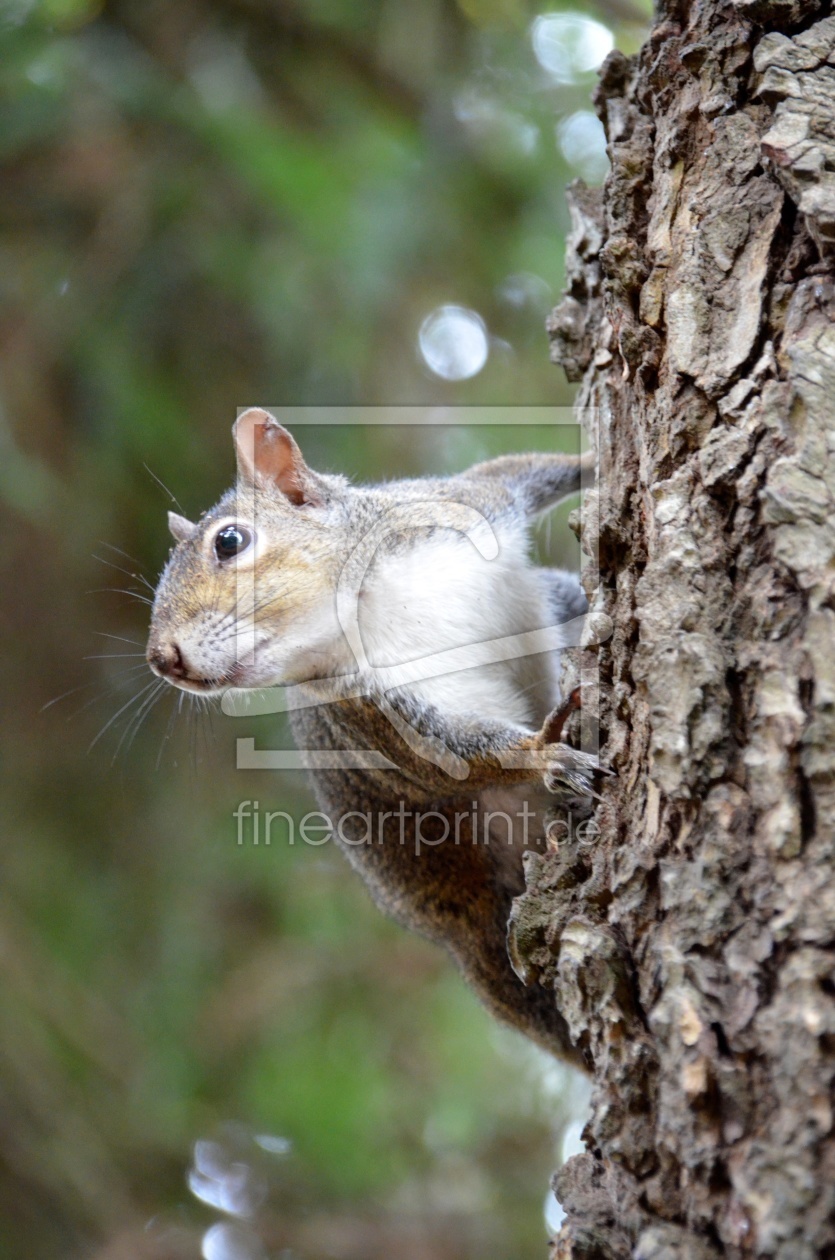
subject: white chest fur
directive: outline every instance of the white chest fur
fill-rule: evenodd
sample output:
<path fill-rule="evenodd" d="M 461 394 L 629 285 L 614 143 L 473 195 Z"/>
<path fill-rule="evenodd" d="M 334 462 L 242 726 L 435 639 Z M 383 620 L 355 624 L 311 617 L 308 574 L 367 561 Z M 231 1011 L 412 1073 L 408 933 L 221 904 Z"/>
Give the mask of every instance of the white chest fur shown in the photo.
<path fill-rule="evenodd" d="M 399 667 L 426 660 L 428 674 L 435 673 L 437 653 L 467 645 L 483 645 L 549 626 L 550 613 L 540 572 L 530 564 L 524 534 L 508 530 L 498 536 L 499 552 L 495 559 L 485 560 L 466 538 L 453 531 L 438 531 L 409 550 L 377 561 L 365 580 L 360 599 L 359 628 L 370 665 L 393 669 L 393 682 L 396 686 Z M 510 656 L 503 660 L 502 648 L 487 651 L 493 662 L 444 672 L 409 683 L 409 690 L 446 712 L 495 719 L 527 726 L 537 725 L 556 700 L 556 653 Z"/>

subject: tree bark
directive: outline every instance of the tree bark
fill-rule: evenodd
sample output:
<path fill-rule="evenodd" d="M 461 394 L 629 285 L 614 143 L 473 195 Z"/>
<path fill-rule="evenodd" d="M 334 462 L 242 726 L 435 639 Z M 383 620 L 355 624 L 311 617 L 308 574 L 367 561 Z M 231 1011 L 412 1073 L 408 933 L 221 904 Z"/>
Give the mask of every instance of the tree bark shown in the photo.
<path fill-rule="evenodd" d="M 695 0 L 663 11 L 643 51 L 632 61 L 615 52 L 604 66 L 595 101 L 609 138 L 612 170 L 601 195 L 574 188 L 567 295 L 550 320 L 553 356 L 580 385 L 578 408 L 600 443 L 601 481 L 581 525 L 584 548 L 600 566 L 592 610 L 611 619 L 611 637 L 584 652 L 574 669 L 596 670 L 603 761 L 615 770 L 596 813 L 601 835 L 592 847 L 569 836 L 554 853 L 529 857 L 527 892 L 514 906 L 513 948 L 532 982 L 547 985 L 594 1064 L 595 1082 L 585 1153 L 568 1160 L 554 1180 L 567 1216 L 552 1253 L 575 1260 L 707 1260 L 711 1257 L 835 1258 L 835 854 L 835 153 L 835 20 L 812 0 Z"/>

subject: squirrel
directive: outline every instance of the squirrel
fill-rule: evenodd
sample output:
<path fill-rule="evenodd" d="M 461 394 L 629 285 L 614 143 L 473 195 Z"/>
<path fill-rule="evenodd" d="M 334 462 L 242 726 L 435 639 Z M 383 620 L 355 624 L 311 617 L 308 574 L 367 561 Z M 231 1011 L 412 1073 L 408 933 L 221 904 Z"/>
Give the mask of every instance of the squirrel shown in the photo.
<path fill-rule="evenodd" d="M 593 456 L 540 453 L 501 456 L 451 476 L 362 486 L 310 469 L 292 436 L 268 411 L 250 407 L 233 425 L 238 483 L 195 523 L 169 512 L 174 545 L 155 592 L 147 652 L 150 669 L 175 687 L 203 696 L 221 696 L 228 688 L 288 687 L 292 735 L 313 766 L 313 785 L 322 811 L 341 820 L 336 839 L 382 909 L 404 925 L 445 946 L 489 1010 L 564 1060 L 585 1066 L 550 992 L 522 982 L 508 956 L 507 929 L 512 899 L 524 891 L 523 852 L 543 842 L 546 813 L 555 791 L 569 797 L 593 797 L 597 758 L 560 741 L 566 706 L 559 708 L 554 628 L 584 615 L 587 603 L 576 575 L 534 566 L 529 555 L 529 522 L 593 478 Z"/>

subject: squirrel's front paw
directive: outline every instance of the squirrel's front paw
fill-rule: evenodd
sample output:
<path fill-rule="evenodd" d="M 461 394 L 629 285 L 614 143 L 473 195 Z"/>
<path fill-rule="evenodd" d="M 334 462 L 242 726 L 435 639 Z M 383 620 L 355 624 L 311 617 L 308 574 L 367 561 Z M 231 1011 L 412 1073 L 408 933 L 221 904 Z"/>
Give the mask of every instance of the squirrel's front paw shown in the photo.
<path fill-rule="evenodd" d="M 612 773 L 600 766 L 598 756 L 574 749 L 565 744 L 547 744 L 543 751 L 547 765 L 543 772 L 543 778 L 546 788 L 551 792 L 565 795 L 593 797 L 598 800 L 602 799 L 594 788 L 595 775 Z"/>

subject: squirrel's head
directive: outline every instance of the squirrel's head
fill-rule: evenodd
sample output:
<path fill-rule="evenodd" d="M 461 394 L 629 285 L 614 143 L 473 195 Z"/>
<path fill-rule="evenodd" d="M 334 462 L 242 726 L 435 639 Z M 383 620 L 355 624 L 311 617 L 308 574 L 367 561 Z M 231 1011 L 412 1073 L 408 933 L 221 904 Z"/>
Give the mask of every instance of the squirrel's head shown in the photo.
<path fill-rule="evenodd" d="M 338 631 L 333 596 L 338 549 L 333 548 L 333 534 L 344 513 L 344 479 L 310 471 L 294 438 L 266 411 L 253 407 L 239 417 L 233 428 L 238 470 L 237 485 L 196 523 L 169 512 L 169 524 L 176 543 L 157 587 L 146 657 L 154 672 L 179 688 L 203 694 L 214 694 L 230 686 L 259 687 L 279 682 L 300 681 L 316 672 L 316 652 L 325 652 Z"/>

